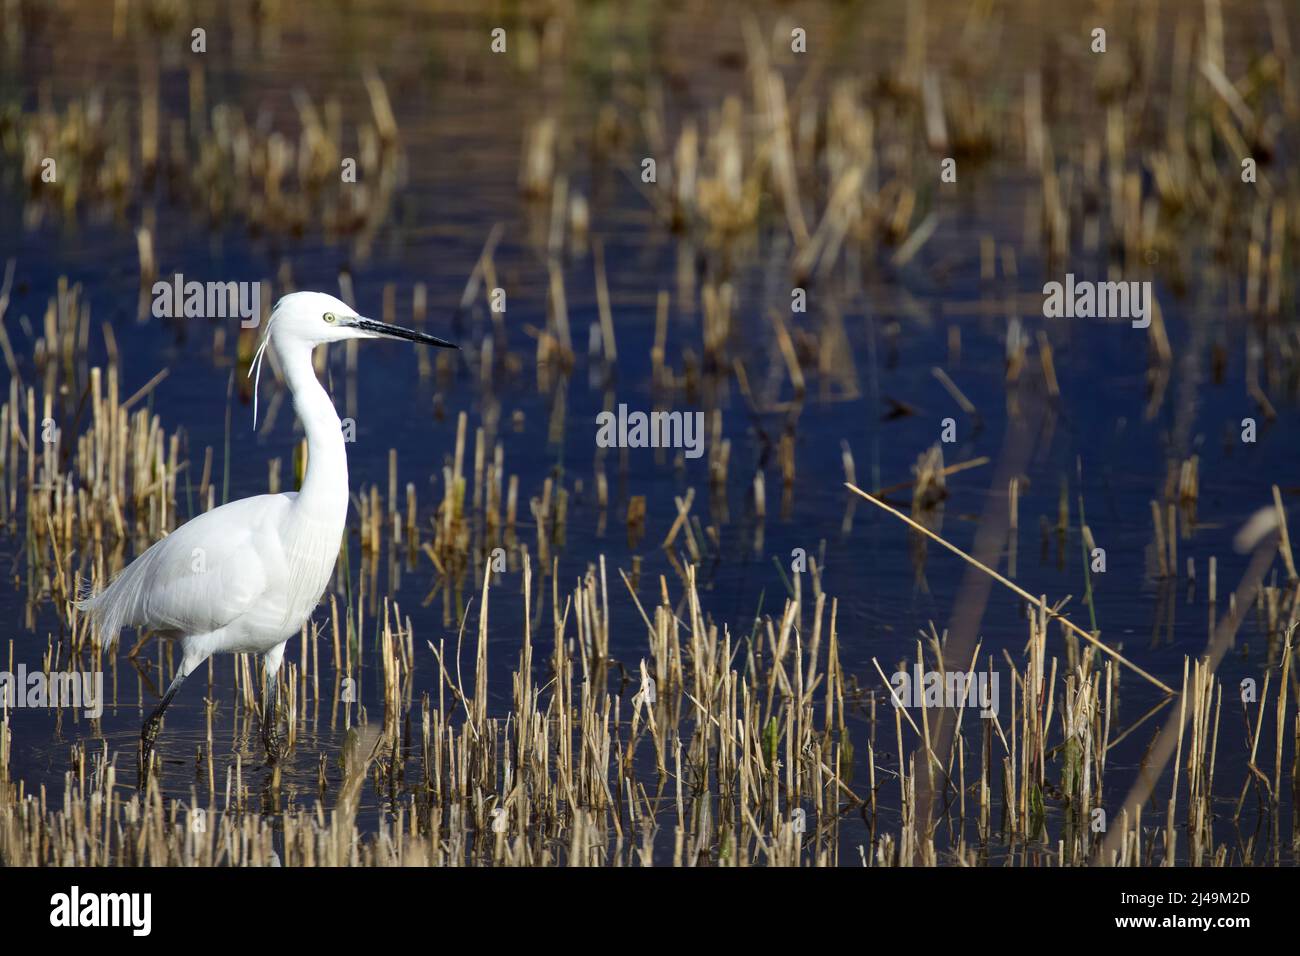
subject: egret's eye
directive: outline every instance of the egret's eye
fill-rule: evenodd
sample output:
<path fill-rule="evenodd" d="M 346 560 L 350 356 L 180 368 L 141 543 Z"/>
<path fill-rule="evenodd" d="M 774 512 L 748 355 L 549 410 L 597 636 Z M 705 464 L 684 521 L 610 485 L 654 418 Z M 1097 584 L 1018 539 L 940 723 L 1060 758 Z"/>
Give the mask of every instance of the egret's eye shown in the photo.
<path fill-rule="evenodd" d="M 323 315 L 324 322 L 332 324 L 337 321 L 337 317 L 335 313 L 331 312 L 328 312 Z"/>

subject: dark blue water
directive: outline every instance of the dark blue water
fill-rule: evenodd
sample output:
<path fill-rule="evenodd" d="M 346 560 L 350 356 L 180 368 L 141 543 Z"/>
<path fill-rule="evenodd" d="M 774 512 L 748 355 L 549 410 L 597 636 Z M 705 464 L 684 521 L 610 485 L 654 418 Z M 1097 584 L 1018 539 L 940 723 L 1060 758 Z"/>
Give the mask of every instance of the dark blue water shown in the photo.
<path fill-rule="evenodd" d="M 631 139 L 612 156 L 595 150 L 597 105 L 646 83 L 636 22 L 592 23 L 587 43 L 622 35 L 635 63 L 614 79 L 594 52 L 590 69 L 514 71 L 469 44 L 486 22 L 468 10 L 440 18 L 384 3 L 376 14 L 290 15 L 276 54 L 222 48 L 227 30 L 214 30 L 205 93 L 297 135 L 291 91 L 339 98 L 348 131 L 370 116 L 358 68 L 376 48 L 401 132 L 403 180 L 368 252 L 310 226 L 301 237 L 252 232 L 238 213 L 215 225 L 165 178 L 132 194 L 122 207 L 84 202 L 73 218 L 47 207 L 38 225 L 16 152 L 0 153 L 0 259 L 15 261 L 15 285 L 5 323 L 25 386 L 42 381 L 32 357 L 41 318 L 61 276 L 81 286 L 92 317 L 86 368 L 108 360 L 100 323 L 114 328 L 125 396 L 168 369 L 147 400 L 169 431 L 181 428 L 192 481 L 211 446 L 219 498 L 227 466 L 230 498 L 265 492 L 268 459 L 282 457 L 287 486 L 296 427 L 285 403 L 269 435 L 254 434 L 249 404 L 235 398 L 227 457 L 226 412 L 235 327 L 217 355 L 212 321 L 137 321 L 138 265 L 132 224 L 152 215 L 160 273 L 204 280 L 269 280 L 287 265 L 298 288 L 335 292 L 346 269 L 361 313 L 381 317 L 384 285 L 395 285 L 398 322 L 409 322 L 413 284 L 428 286 L 428 331 L 462 343 L 451 376 L 421 376 L 415 351 L 400 344 L 363 343 L 354 379 L 339 347 L 330 352 L 330 384 L 341 414 L 356 418 L 358 440 L 349 447 L 352 488 L 388 487 L 388 449 L 398 450 L 400 485 L 414 481 L 427 537 L 460 411 L 469 414 L 469 440 L 495 402 L 507 473 L 520 476 L 520 537 L 536 548 L 527 502 L 553 476 L 571 493 L 565 544 L 557 551 L 561 600 L 602 554 L 610 571 L 612 656 L 632 673 L 645 651 L 643 624 L 615 571 L 641 558 L 641 601 L 652 600 L 662 573 L 676 601 L 682 584 L 658 545 L 674 519 L 673 497 L 695 488 L 694 516 L 718 529 L 719 545 L 697 571 L 706 613 L 737 636 L 749 634 L 757 613 L 779 614 L 793 549 L 824 555 L 822 588 L 836 600 L 843 667 L 852 684 L 880 696 L 873 656 L 887 669 L 914 657 L 917 632 L 950 621 L 965 565 L 933 544 L 919 568 L 904 525 L 845 492 L 840 442 L 849 444 L 863 488 L 895 486 L 953 417 L 957 440 L 943 448 L 947 465 L 987 456 L 991 463 L 953 475 L 935 529 L 968 550 L 990 495 L 1013 417 L 1035 422 L 1022 477 L 1014 579 L 1032 594 L 1073 598 L 1068 613 L 1086 625 L 1078 498 L 1108 567 L 1091 579 L 1101 637 L 1159 679 L 1180 687 L 1185 657 L 1200 655 L 1208 642 L 1207 561 L 1216 556 L 1221 603 L 1247 567 L 1231 538 L 1278 484 L 1288 504 L 1295 496 L 1296 378 L 1265 382 L 1278 419 L 1267 424 L 1245 389 L 1247 320 L 1237 304 L 1242 275 L 1216 266 L 1193 236 L 1182 253 L 1192 287 L 1177 295 L 1157 265 L 1142 278 L 1153 278 L 1174 356 L 1160 400 L 1151 401 L 1147 334 L 1122 322 L 1041 317 L 1041 285 L 1067 272 L 1104 278 L 1106 249 L 1049 265 L 1024 226 L 1040 214 L 1041 194 L 1016 159 L 1000 158 L 925 198 L 940 225 L 911 264 L 893 267 L 889 248 L 811 290 L 808 314 L 789 316 L 788 239 L 776 202 L 733 258 L 739 329 L 730 346 L 755 391 L 778 403 L 794 400 L 767 312 L 781 307 L 796 333 L 826 337 L 842 325 L 853 374 L 831 383 L 813 374 L 799 414 L 751 413 L 732 374 L 716 396 L 731 449 L 725 519 L 709 496 L 707 457 L 682 463 L 644 449 L 606 458 L 611 500 L 603 530 L 595 500 L 596 416 L 611 401 L 649 410 L 657 292 L 672 291 L 667 360 L 681 375 L 684 349 L 703 355 L 699 305 L 677 297 L 682 239 L 663 226 L 633 181 L 644 146 L 626 101 L 619 109 Z M 526 123 L 547 107 L 563 118 L 568 184 L 591 203 L 592 239 L 603 243 L 619 354 L 611 385 L 586 353 L 587 330 L 598 318 L 591 250 L 565 249 L 562 264 L 577 365 L 555 393 L 538 391 L 532 330 L 547 325 L 545 234 L 550 212 L 519 195 L 518 170 Z M 102 13 L 30 35 L 22 58 L 6 59 L 2 100 L 28 111 L 96 93 L 131 110 L 138 89 L 127 46 L 95 51 L 80 42 L 105 26 Z M 12 714 L 15 778 L 59 791 L 70 743 L 103 738 L 126 755 L 153 700 L 120 653 L 117 703 L 97 726 L 22 708 Z M 436 689 L 436 667 L 424 641 L 454 646 L 462 607 L 446 606 L 435 568 L 423 555 L 395 581 L 381 560 L 379 591 L 395 598 L 415 625 L 416 691 Z M 7 575 L 0 599 L 14 658 L 33 668 L 64 629 L 57 609 L 26 591 L 21 513 L 0 534 Z M 1200 460 L 1195 528 L 1178 542 L 1178 578 L 1157 576 L 1150 502 L 1163 500 L 1168 470 L 1193 454 Z M 503 228 L 494 263 L 509 298 L 503 325 L 512 368 L 482 387 L 477 354 L 494 327 L 482 298 L 461 312 L 460 295 L 495 224 Z M 711 50 L 687 88 L 669 93 L 670 115 L 717 108 L 723 94 L 748 95 L 747 79 L 723 55 L 744 45 L 721 24 L 680 56 Z M 492 594 L 490 710 L 504 716 L 521 639 L 523 606 L 514 569 Z M 173 704 L 161 742 L 169 791 L 188 797 L 194 747 L 204 737 L 203 688 L 194 686 Z M 1021 661 L 1027 632 L 1020 599 L 996 586 L 977 631 L 987 654 Z M 1046 397 L 1034 347 L 1017 389 L 1004 382 L 1011 295 L 1029 338 L 1044 330 L 1053 347 L 1060 397 Z M 1261 619 L 1250 613 L 1219 671 L 1227 689 L 1278 664 Z M 1243 709 L 1226 695 L 1217 788 L 1233 796 L 1246 776 Z M 233 665 L 224 658 L 215 667 L 221 774 L 235 749 L 256 756 L 259 744 L 232 735 Z M 1118 803 L 1165 713 L 1111 752 L 1105 798 Z M 322 719 L 295 752 L 301 800 L 310 800 L 318 753 L 337 754 L 343 731 Z M 1125 671 L 1113 719 L 1122 727 L 1144 715 L 1162 696 Z M 165 114 L 185 116 L 186 59 L 158 63 Z M 980 237 L 1016 250 L 1017 275 L 980 279 Z M 797 474 L 784 507 L 775 443 L 793 419 Z M 896 766 L 891 727 L 873 729 L 858 711 L 850 731 L 862 741 L 880 732 L 881 765 Z M 631 495 L 647 499 L 645 535 L 632 547 L 622 519 Z M 943 367 L 979 411 L 978 428 L 934 379 L 932 367 Z M 362 703 L 380 712 L 373 645 L 366 641 Z M 767 520 L 755 521 L 749 486 L 758 467 L 767 473 Z M 687 251 L 697 282 L 722 274 L 721 257 Z M 566 408 L 559 442 L 547 436 L 559 392 Z M 1055 529 L 1063 483 L 1070 505 L 1064 537 Z M 1105 117 L 1093 114 L 1077 136 L 1103 135 Z M 1259 750 L 1273 754 L 1271 699 Z M 1258 419 L 1258 441 L 1242 443 L 1240 421 Z M 646 11 L 658 47 L 673 33 Z M 69 422 L 76 396 L 61 396 L 55 408 Z M 880 37 L 881 56 L 902 44 L 896 33 Z M 1221 342 L 1225 361 L 1216 379 L 1211 349 Z M 959 359 L 948 350 L 953 326 L 962 333 Z M 263 376 L 263 409 L 279 385 Z M 380 795 L 367 794 L 367 813 L 382 813 Z M 541 629 L 537 658 L 549 652 L 549 628 Z M 1065 658 L 1057 628 L 1047 650 Z M 199 506 L 180 493 L 180 516 Z M 890 417 L 895 400 L 915 413 Z M 700 408 L 679 394 L 672 408 Z"/>

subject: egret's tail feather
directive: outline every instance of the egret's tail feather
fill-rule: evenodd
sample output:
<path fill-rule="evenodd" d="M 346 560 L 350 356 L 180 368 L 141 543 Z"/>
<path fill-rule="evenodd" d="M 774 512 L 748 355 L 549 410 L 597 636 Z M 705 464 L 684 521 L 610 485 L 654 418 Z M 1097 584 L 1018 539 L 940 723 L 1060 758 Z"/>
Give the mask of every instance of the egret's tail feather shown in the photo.
<path fill-rule="evenodd" d="M 120 615 L 114 613 L 111 586 L 95 594 L 78 599 L 74 603 L 77 609 L 91 618 L 91 633 L 93 641 L 106 652 L 112 652 L 124 622 L 120 619 Z"/>
<path fill-rule="evenodd" d="M 83 587 L 83 592 L 75 603 L 78 610 L 90 616 L 92 639 L 106 652 L 111 652 L 117 643 L 119 634 L 123 627 L 137 623 L 144 587 L 148 577 L 151 549 L 117 575 L 111 583 L 92 595 L 88 584 Z"/>

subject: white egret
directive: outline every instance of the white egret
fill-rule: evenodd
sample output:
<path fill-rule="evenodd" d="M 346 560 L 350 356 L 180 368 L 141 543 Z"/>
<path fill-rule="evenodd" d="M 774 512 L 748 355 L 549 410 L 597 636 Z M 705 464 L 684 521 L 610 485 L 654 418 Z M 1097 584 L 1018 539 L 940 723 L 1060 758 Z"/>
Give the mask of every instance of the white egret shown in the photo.
<path fill-rule="evenodd" d="M 254 419 L 256 423 L 256 391 L 266 347 L 274 348 L 307 436 L 308 462 L 300 491 L 238 499 L 197 516 L 148 548 L 99 593 L 77 604 L 90 615 L 99 644 L 110 651 L 122 627 L 132 625 L 181 642 L 183 662 L 158 705 L 141 729 L 141 781 L 146 781 L 153 744 L 164 712 L 187 676 L 214 653 L 256 653 L 264 656 L 263 737 L 272 764 L 280 758 L 275 716 L 276 679 L 287 640 L 298 633 L 320 599 L 332 575 L 344 530 L 349 498 L 345 445 L 340 420 L 329 396 L 316 377 L 310 354 L 317 345 L 350 339 L 391 338 L 450 348 L 458 346 L 430 335 L 363 318 L 338 298 L 321 293 L 299 292 L 283 296 L 275 306 L 249 373 L 254 376 Z"/>

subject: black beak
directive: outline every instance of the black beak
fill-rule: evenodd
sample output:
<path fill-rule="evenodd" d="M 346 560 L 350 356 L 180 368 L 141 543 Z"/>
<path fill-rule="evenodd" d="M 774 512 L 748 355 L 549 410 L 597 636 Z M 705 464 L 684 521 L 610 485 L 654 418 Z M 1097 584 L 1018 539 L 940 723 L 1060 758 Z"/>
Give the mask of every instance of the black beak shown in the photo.
<path fill-rule="evenodd" d="M 409 341 L 438 347 L 458 349 L 458 345 L 428 334 L 364 318 L 357 317 L 348 323 L 351 327 L 378 336 Z"/>

